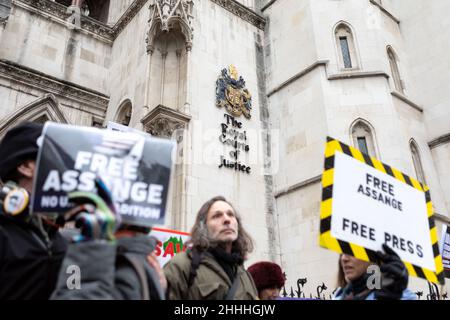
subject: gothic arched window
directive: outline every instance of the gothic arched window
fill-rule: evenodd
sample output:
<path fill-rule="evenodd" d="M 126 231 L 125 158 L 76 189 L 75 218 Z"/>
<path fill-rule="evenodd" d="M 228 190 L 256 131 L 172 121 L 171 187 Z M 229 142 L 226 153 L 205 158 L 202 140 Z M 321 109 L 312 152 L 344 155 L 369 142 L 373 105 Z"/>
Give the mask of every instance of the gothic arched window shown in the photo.
<path fill-rule="evenodd" d="M 396 91 L 403 93 L 404 93 L 404 89 L 399 70 L 397 56 L 392 48 L 393 47 L 388 46 L 387 49 L 387 53 L 390 65 L 392 77 Z"/>
<path fill-rule="evenodd" d="M 130 123 L 132 112 L 132 104 L 130 100 L 125 100 L 118 109 L 118 111 L 115 120 L 118 123 L 123 125 L 128 126 Z"/>
<path fill-rule="evenodd" d="M 335 36 L 336 43 L 338 50 L 338 56 L 339 64 L 342 69 L 353 69 L 358 68 L 358 62 L 354 37 L 350 26 L 343 22 L 342 22 L 337 25 L 334 32 Z"/>
<path fill-rule="evenodd" d="M 370 124 L 362 119 L 357 119 L 351 127 L 351 134 L 353 142 L 354 147 L 358 149 L 362 152 L 368 155 L 373 157 L 377 157 L 374 135 L 373 130 Z"/>
<path fill-rule="evenodd" d="M 422 165 L 419 149 L 417 144 L 414 140 L 410 140 L 410 148 L 414 167 L 416 176 L 416 179 L 420 182 L 424 184 L 426 184 L 425 176 L 424 171 Z"/>

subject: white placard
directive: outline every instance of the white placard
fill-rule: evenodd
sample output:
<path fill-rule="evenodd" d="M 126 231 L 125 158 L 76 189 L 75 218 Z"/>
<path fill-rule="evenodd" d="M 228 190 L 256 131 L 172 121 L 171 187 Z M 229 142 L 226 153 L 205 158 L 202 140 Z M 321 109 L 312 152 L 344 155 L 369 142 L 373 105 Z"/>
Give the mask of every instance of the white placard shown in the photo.
<path fill-rule="evenodd" d="M 176 255 L 186 250 L 186 243 L 190 237 L 189 233 L 173 230 L 161 228 L 153 228 L 150 235 L 155 237 L 158 241 L 156 249 L 155 254 L 162 267 L 171 259 Z"/>
<path fill-rule="evenodd" d="M 402 260 L 409 262 L 415 265 L 429 270 L 436 271 L 431 241 L 425 196 L 424 193 L 341 152 L 335 152 L 335 158 L 333 192 L 331 228 L 331 235 L 337 239 L 356 244 L 368 249 L 376 251 L 380 250 L 384 242 L 396 251 Z"/>

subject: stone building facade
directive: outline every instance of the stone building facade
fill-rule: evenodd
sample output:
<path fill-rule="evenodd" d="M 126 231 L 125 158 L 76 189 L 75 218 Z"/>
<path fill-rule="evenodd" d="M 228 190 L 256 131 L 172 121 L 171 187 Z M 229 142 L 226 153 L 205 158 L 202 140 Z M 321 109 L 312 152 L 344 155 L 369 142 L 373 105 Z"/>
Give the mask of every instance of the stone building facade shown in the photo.
<path fill-rule="evenodd" d="M 89 126 L 105 126 L 108 121 L 115 121 L 159 136 L 175 138 L 179 144 L 166 227 L 188 231 L 201 204 L 214 195 L 223 194 L 236 205 L 256 243 L 256 250 L 249 261 L 270 260 L 280 263 L 287 274 L 286 291 L 297 290 L 315 295 L 319 286 L 327 298 L 334 288 L 337 271 L 337 254 L 318 248 L 319 214 L 325 136 L 329 135 L 355 146 L 428 184 L 431 190 L 439 232 L 442 224 L 449 222 L 450 200 L 450 93 L 445 87 L 449 79 L 448 41 L 450 19 L 444 15 L 450 8 L 447 0 L 435 0 L 431 3 L 420 0 L 196 0 L 1 0 L 0 5 L 0 136 L 20 120 L 51 121 Z M 219 104 L 220 77 L 226 81 L 238 81 L 242 76 L 241 89 L 247 90 L 247 110 L 252 117 L 234 115 L 233 119 Z M 223 125 L 244 135 L 239 155 L 232 162 L 233 147 L 221 139 Z M 428 295 L 429 287 L 425 281 L 412 279 L 410 288 Z M 224 160 L 251 168 L 250 173 L 218 165 Z"/>

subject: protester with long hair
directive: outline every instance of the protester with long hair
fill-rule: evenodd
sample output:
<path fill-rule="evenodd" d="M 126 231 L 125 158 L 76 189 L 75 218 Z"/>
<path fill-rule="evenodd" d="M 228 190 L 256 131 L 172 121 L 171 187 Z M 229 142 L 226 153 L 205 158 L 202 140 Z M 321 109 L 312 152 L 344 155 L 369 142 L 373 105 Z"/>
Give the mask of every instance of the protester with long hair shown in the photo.
<path fill-rule="evenodd" d="M 188 244 L 189 249 L 185 252 L 177 255 L 164 266 L 164 270 L 168 284 L 167 299 L 224 300 L 257 299 L 258 295 L 253 279 L 243 266 L 244 261 L 253 249 L 253 241 L 244 228 L 240 217 L 230 202 L 221 196 L 217 196 L 204 203 L 198 213 L 193 227 L 191 231 L 191 238 Z"/>

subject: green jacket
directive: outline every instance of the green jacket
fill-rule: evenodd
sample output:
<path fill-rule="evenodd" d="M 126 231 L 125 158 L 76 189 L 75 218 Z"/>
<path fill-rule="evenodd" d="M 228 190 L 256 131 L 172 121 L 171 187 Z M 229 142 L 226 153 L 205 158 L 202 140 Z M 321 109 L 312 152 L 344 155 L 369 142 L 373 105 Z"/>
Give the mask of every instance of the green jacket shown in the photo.
<path fill-rule="evenodd" d="M 231 287 L 232 283 L 230 279 L 223 269 L 211 254 L 207 252 L 203 253 L 203 256 L 195 277 L 190 288 L 188 288 L 188 281 L 191 268 L 192 252 L 184 252 L 177 255 L 164 266 L 164 272 L 168 282 L 167 299 L 172 300 L 223 300 Z M 234 300 L 254 300 L 258 299 L 257 289 L 251 276 L 241 264 L 237 270 L 237 275 L 240 280 L 239 286 L 234 296 Z"/>

